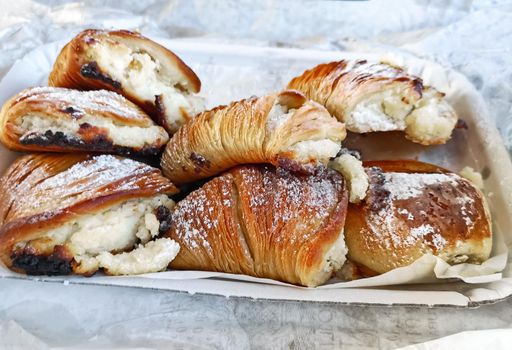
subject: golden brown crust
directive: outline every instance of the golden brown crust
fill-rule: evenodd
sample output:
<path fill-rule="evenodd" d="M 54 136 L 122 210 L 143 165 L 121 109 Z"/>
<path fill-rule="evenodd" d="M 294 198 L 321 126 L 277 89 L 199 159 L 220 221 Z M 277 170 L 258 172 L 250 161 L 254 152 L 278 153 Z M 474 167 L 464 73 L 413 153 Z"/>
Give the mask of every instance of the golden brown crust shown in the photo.
<path fill-rule="evenodd" d="M 149 53 L 153 57 L 158 58 L 162 66 L 166 67 L 174 72 L 178 78 L 180 87 L 190 92 L 196 93 L 200 91 L 201 83 L 196 74 L 177 56 L 173 52 L 138 33 L 125 30 L 109 31 L 93 29 L 88 29 L 80 33 L 64 46 L 56 60 L 49 78 L 49 85 L 54 86 L 88 90 L 105 89 L 118 92 L 142 108 L 153 117 L 158 116 L 159 112 L 155 101 L 147 101 L 140 99 L 138 95 L 124 89 L 120 82 L 116 81 L 105 72 L 101 71 L 97 63 L 92 59 L 90 51 L 98 44 L 107 43 L 114 45 L 122 43 L 137 50 L 142 50 Z"/>
<path fill-rule="evenodd" d="M 159 152 L 168 139 L 164 130 L 156 126 L 149 116 L 138 107 L 117 93 L 105 90 L 93 91 L 78 91 L 69 89 L 49 87 L 36 87 L 24 90 L 14 96 L 4 104 L 0 113 L 0 141 L 10 149 L 20 151 L 97 151 L 119 153 L 132 153 L 155 154 Z M 111 122 L 117 126 L 124 126 L 146 128 L 154 127 L 159 128 L 161 137 L 154 139 L 152 143 L 134 147 L 116 145 L 112 139 L 107 128 L 90 125 L 89 117 L 99 121 Z M 42 133 L 38 130 L 26 130 L 21 127 L 22 118 L 32 116 L 37 116 L 57 125 L 71 125 L 76 122 L 81 123 L 78 131 L 72 135 L 66 135 L 62 132 L 58 133 L 49 131 Z"/>
<path fill-rule="evenodd" d="M 266 163 L 299 168 L 316 162 L 316 159 L 307 160 L 299 165 L 290 147 L 301 141 L 310 140 L 328 139 L 338 144 L 345 138 L 346 133 L 343 125 L 334 118 L 319 104 L 306 100 L 302 94 L 294 91 L 285 91 L 280 93 L 257 98 L 242 100 L 201 113 L 175 133 L 167 145 L 161 163 L 164 174 L 176 183 L 185 183 L 212 176 L 239 164 Z M 284 122 L 277 122 L 275 127 L 270 127 L 271 110 L 276 106 L 282 106 L 288 110 L 294 110 L 293 114 Z"/>
<path fill-rule="evenodd" d="M 307 71 L 290 81 L 287 88 L 299 90 L 309 98 L 323 105 L 339 120 L 345 122 L 348 130 L 358 133 L 399 130 L 405 131 L 405 136 L 414 142 L 426 145 L 443 144 L 448 140 L 457 120 L 455 113 L 451 107 L 443 100 L 444 94 L 429 86 L 424 86 L 420 78 L 406 73 L 403 69 L 384 62 L 369 62 L 365 60 L 343 60 L 319 65 Z M 357 117 L 353 113 L 358 105 L 366 101 L 372 101 L 373 106 Z M 418 115 L 420 109 L 425 111 Z M 430 108 L 429 101 L 433 101 Z"/>
<path fill-rule="evenodd" d="M 317 65 L 289 82 L 288 88 L 301 91 L 308 97 L 325 106 L 335 116 L 342 121 L 346 121 L 347 115 L 364 96 L 380 91 L 384 86 L 395 83 L 404 84 L 404 88 L 410 90 L 414 99 L 421 99 L 424 88 L 421 79 L 407 74 L 400 68 L 380 63 L 371 63 L 365 60 L 350 61 L 346 60 Z"/>
<path fill-rule="evenodd" d="M 370 186 L 365 202 L 349 205 L 345 229 L 345 238 L 349 252 L 348 259 L 359 267 L 359 273 L 365 275 L 365 271 L 383 273 L 395 268 L 408 265 L 425 254 L 430 253 L 438 256 L 451 263 L 465 262 L 480 263 L 488 258 L 492 244 L 492 234 L 484 197 L 481 192 L 466 180 L 437 166 L 415 161 L 381 161 L 363 162 L 370 177 Z"/>
<path fill-rule="evenodd" d="M 155 168 L 129 159 L 107 155 L 67 154 L 58 155 L 42 154 L 32 154 L 18 158 L 10 167 L 0 180 L 0 257 L 7 266 L 11 266 L 11 256 L 14 246 L 17 242 L 37 239 L 44 234 L 44 230 L 56 227 L 83 214 L 93 214 L 109 207 L 133 198 L 145 198 L 160 194 L 177 194 L 177 188 Z"/>
<path fill-rule="evenodd" d="M 180 252 L 171 264 L 171 268 L 217 271 L 275 279 L 291 283 L 312 286 L 325 282 L 316 280 L 315 276 L 324 268 L 327 253 L 342 236 L 347 204 L 347 193 L 343 179 L 337 172 L 329 170 L 315 176 L 296 176 L 284 171 L 278 172 L 271 166 L 242 166 L 234 169 L 210 181 L 178 203 L 173 214 L 171 228 L 167 235 L 180 244 Z"/>

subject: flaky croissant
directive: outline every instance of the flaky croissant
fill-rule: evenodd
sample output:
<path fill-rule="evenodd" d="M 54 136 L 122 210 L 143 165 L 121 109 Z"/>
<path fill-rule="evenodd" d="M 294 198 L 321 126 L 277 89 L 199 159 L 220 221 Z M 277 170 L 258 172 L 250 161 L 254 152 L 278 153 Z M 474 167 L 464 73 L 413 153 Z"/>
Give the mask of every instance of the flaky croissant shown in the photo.
<path fill-rule="evenodd" d="M 346 136 L 344 125 L 329 115 L 326 109 L 315 102 L 306 100 L 303 95 L 295 91 L 285 91 L 278 94 L 238 101 L 227 106 L 223 106 L 201 113 L 175 133 L 167 145 L 162 158 L 161 165 L 164 174 L 176 183 L 186 183 L 218 174 L 238 164 L 259 163 L 269 163 L 296 170 L 306 170 L 320 164 L 327 164 L 330 158 L 335 156 L 341 147 L 341 142 Z"/>
<path fill-rule="evenodd" d="M 142 108 L 171 134 L 203 108 L 203 100 L 195 95 L 200 90 L 201 84 L 196 74 L 178 57 L 168 49 L 137 33 L 124 30 L 109 31 L 89 29 L 80 33 L 63 48 L 56 60 L 49 78 L 49 85 L 77 89 L 106 89 L 118 92 Z"/>
<path fill-rule="evenodd" d="M 352 277 L 370 276 L 383 273 L 410 264 L 425 254 L 432 254 L 438 256 L 450 264 L 465 263 L 481 263 L 489 258 L 492 246 L 491 221 L 483 194 L 471 183 L 458 175 L 433 165 L 415 161 L 381 161 L 363 162 L 369 175 L 370 185 L 365 202 L 349 205 L 345 227 L 345 238 L 348 249 L 348 260 L 354 264 L 356 271 L 351 272 Z"/>
<path fill-rule="evenodd" d="M 210 181 L 178 203 L 172 215 L 171 227 L 166 236 L 180 243 L 180 252 L 170 265 L 173 269 L 183 269 L 217 271 L 268 278 L 311 287 L 324 283 L 344 263 L 346 251 L 343 236 L 343 232 L 348 196 L 342 176 L 335 171 L 328 169 L 316 175 L 296 175 L 267 165 L 237 167 Z"/>
<path fill-rule="evenodd" d="M 156 124 L 138 107 L 118 94 L 108 90 L 88 91 L 79 91 L 70 89 L 49 87 L 37 87 L 24 90 L 5 103 L 0 113 L 0 139 L 10 150 L 25 151 L 68 152 L 73 151 L 101 152 L 123 154 L 152 155 L 159 154 L 169 138 L 165 130 Z"/>
<path fill-rule="evenodd" d="M 100 268 L 104 268 L 108 274 L 121 274 L 151 272 L 165 269 L 179 249 L 175 242 L 168 240 L 151 240 L 168 229 L 170 213 L 174 203 L 166 196 L 177 192 L 176 187 L 155 168 L 132 160 L 109 155 L 65 154 L 30 154 L 17 159 L 0 180 L 0 258 L 6 266 L 16 271 L 31 274 L 59 275 L 72 273 L 90 275 Z M 131 251 L 139 243 L 147 245 Z"/>
<path fill-rule="evenodd" d="M 347 130 L 357 133 L 400 130 L 405 132 L 405 136 L 414 142 L 426 145 L 443 144 L 449 139 L 457 121 L 457 117 L 453 109 L 444 98 L 444 94 L 429 86 L 425 86 L 420 78 L 408 74 L 402 69 L 386 63 L 370 62 L 363 60 L 351 61 L 343 60 L 325 64 L 321 64 L 293 79 L 288 83 L 288 88 L 298 90 L 305 94 L 307 98 L 313 99 L 326 107 L 330 113 L 346 124 Z"/>

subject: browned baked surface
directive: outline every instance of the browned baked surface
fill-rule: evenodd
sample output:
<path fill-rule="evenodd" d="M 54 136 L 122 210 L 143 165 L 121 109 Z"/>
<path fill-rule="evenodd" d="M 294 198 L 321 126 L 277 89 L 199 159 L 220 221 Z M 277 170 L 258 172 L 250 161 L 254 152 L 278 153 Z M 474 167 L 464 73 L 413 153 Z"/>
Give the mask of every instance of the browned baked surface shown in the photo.
<path fill-rule="evenodd" d="M 346 123 L 347 130 L 358 133 L 399 130 L 405 132 L 405 136 L 412 141 L 424 145 L 443 144 L 449 139 L 457 120 L 456 114 L 451 107 L 444 99 L 445 95 L 432 87 L 424 85 L 420 78 L 409 74 L 399 67 L 383 62 L 372 62 L 365 60 L 341 60 L 316 66 L 290 81 L 287 88 L 299 90 L 309 98 L 323 105 L 339 120 Z M 366 108 L 355 113 L 359 105 Z"/>
<path fill-rule="evenodd" d="M 280 93 L 257 98 L 242 100 L 201 113 L 188 123 L 181 127 L 168 143 L 164 152 L 161 163 L 164 174 L 176 183 L 185 183 L 212 176 L 239 164 L 262 163 L 269 163 L 299 170 L 306 164 L 299 164 L 294 159 L 294 153 L 286 149 L 303 140 L 316 140 L 322 138 L 333 140 L 339 144 L 345 137 L 346 133 L 343 125 L 334 118 L 319 104 L 306 100 L 302 94 L 294 91 L 285 91 Z M 296 111 L 285 123 L 273 128 L 269 128 L 269 120 L 272 108 L 277 104 Z M 310 161 L 316 163 L 316 158 Z"/>
<path fill-rule="evenodd" d="M 199 78 L 179 57 L 169 50 L 138 33 L 125 30 L 108 31 L 93 29 L 89 29 L 81 32 L 68 43 L 61 51 L 55 62 L 49 77 L 49 85 L 54 86 L 81 89 L 104 89 L 116 91 L 143 108 L 150 115 L 159 115 L 155 101 L 143 101 L 137 95 L 125 90 L 120 82 L 113 79 L 107 73 L 102 71 L 96 62 L 92 60 L 88 51 L 99 43 L 109 43 L 113 45 L 119 42 L 149 53 L 154 57 L 158 58 L 162 65 L 171 68 L 175 72 L 182 83 L 182 88 L 195 93 L 199 92 L 201 85 Z"/>
<path fill-rule="evenodd" d="M 57 152 L 76 151 L 95 151 L 121 153 L 158 154 L 169 138 L 161 127 L 160 137 L 154 138 L 152 143 L 143 144 L 138 147 L 116 145 L 106 127 L 91 125 L 97 121 L 112 122 L 119 132 L 123 132 L 122 128 L 116 127 L 141 127 L 140 133 L 146 132 L 147 128 L 157 128 L 149 116 L 137 106 L 118 94 L 107 90 L 89 91 L 79 91 L 70 89 L 50 87 L 37 87 L 24 90 L 13 97 L 4 104 L 0 113 L 0 140 L 9 148 L 13 150 L 34 151 L 53 151 Z M 62 132 L 53 132 L 49 130 L 44 133 L 37 131 L 25 130 L 21 125 L 21 119 L 31 116 L 38 116 L 47 120 L 57 127 L 64 125 L 70 126 L 75 122 L 81 123 L 78 131 L 67 135 Z"/>
<path fill-rule="evenodd" d="M 132 198 L 144 198 L 159 194 L 173 194 L 177 192 L 176 187 L 167 179 L 161 175 L 160 171 L 145 164 L 128 159 L 109 155 L 65 154 L 61 155 L 43 154 L 32 154 L 18 158 L 9 168 L 0 180 L 0 257 L 5 264 L 10 267 L 13 248 L 17 242 L 32 240 L 44 234 L 44 230 L 56 227 L 81 215 L 94 213 Z"/>
<path fill-rule="evenodd" d="M 400 160 L 396 161 L 373 161 L 364 163 L 370 178 L 370 186 L 365 202 L 349 205 L 345 228 L 345 239 L 349 252 L 348 259 L 361 267 L 360 272 L 369 271 L 383 273 L 395 268 L 408 265 L 426 253 L 437 255 L 450 263 L 481 263 L 489 257 L 492 244 L 492 235 L 490 221 L 483 195 L 467 180 L 436 166 L 416 161 Z"/>
<path fill-rule="evenodd" d="M 337 240 L 341 239 L 347 204 L 347 193 L 343 178 L 337 172 L 329 170 L 315 176 L 296 176 L 282 170 L 278 172 L 271 166 L 241 166 L 233 169 L 210 181 L 178 203 L 172 217 L 171 229 L 166 235 L 180 244 L 181 249 L 170 268 L 217 271 L 275 279 L 296 284 L 312 286 L 322 283 L 329 277 L 322 274 L 327 253 Z M 346 253 L 343 248 L 340 259 Z"/>

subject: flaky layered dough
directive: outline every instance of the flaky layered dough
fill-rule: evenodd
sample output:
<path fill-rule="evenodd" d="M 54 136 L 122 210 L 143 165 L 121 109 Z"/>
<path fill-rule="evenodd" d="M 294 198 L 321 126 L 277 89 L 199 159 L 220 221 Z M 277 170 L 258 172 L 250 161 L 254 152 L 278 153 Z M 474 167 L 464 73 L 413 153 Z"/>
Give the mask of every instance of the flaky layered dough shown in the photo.
<path fill-rule="evenodd" d="M 445 143 L 449 139 L 457 121 L 457 117 L 453 109 L 444 99 L 444 94 L 429 86 L 425 86 L 420 78 L 408 74 L 402 69 L 386 63 L 369 62 L 365 60 L 351 61 L 343 60 L 316 66 L 290 81 L 287 88 L 299 90 L 308 97 L 325 106 L 329 112 L 345 123 L 348 130 L 357 133 L 363 133 L 381 131 L 403 130 L 407 138 L 414 142 L 426 145 L 439 144 Z"/>
<path fill-rule="evenodd" d="M 49 78 L 49 85 L 78 89 L 104 89 L 116 91 L 144 109 L 156 122 L 172 134 L 177 128 L 203 109 L 202 101 L 192 94 L 199 92 L 201 85 L 199 78 L 181 59 L 168 49 L 137 33 L 124 30 L 110 31 L 90 29 L 81 32 L 64 47 L 57 58 Z"/>
<path fill-rule="evenodd" d="M 346 136 L 344 125 L 329 115 L 326 109 L 314 102 L 306 100 L 302 94 L 294 91 L 285 91 L 278 94 L 238 101 L 226 106 L 222 106 L 202 113 L 181 128 L 171 139 L 167 145 L 163 155 L 161 164 L 164 174 L 176 183 L 186 183 L 218 174 L 236 165 L 254 163 L 269 163 L 296 170 L 306 170 L 321 164 L 327 164 L 330 158 L 334 157 L 341 147 L 341 142 Z"/>
<path fill-rule="evenodd" d="M 116 243 L 110 241 L 119 233 L 114 230 L 107 232 L 99 232 L 95 240 L 89 240 L 91 233 L 87 228 L 89 224 L 101 230 L 103 220 L 110 221 L 115 225 L 123 225 L 122 220 L 129 220 L 139 208 L 143 206 L 141 215 L 148 211 L 147 220 L 153 220 L 156 224 L 146 223 L 154 232 L 159 230 L 158 224 L 168 220 L 169 208 L 157 208 L 164 213 L 152 212 L 160 203 L 164 206 L 168 200 L 166 194 L 173 194 L 177 192 L 176 187 L 155 168 L 132 160 L 108 155 L 65 154 L 61 155 L 39 154 L 31 154 L 17 159 L 0 180 L 0 257 L 7 266 L 17 271 L 39 274 L 60 274 L 72 272 L 91 275 L 99 266 L 87 266 L 88 252 L 82 247 L 84 243 L 96 249 Z M 137 237 L 120 237 L 126 249 L 131 248 Z M 79 237 L 66 237 L 81 224 L 85 225 Z M 109 209 L 113 214 L 124 212 L 125 217 L 119 218 L 107 213 Z M 82 255 L 83 261 L 79 261 L 78 255 Z M 151 239 L 145 230 L 147 236 L 144 240 Z M 97 218 L 100 214 L 105 216 Z M 69 231 L 62 232 L 64 228 Z"/>
<path fill-rule="evenodd" d="M 73 151 L 103 152 L 125 154 L 157 155 L 169 139 L 165 130 L 157 125 L 142 110 L 119 94 L 107 90 L 91 91 L 78 91 L 64 88 L 44 87 L 28 88 L 17 94 L 5 103 L 0 113 L 0 139 L 10 150 L 23 151 L 66 152 Z"/>
<path fill-rule="evenodd" d="M 233 169 L 210 181 L 178 203 L 172 215 L 172 225 L 167 235 L 181 245 L 180 252 L 171 264 L 171 268 L 216 271 L 269 278 L 311 287 L 320 285 L 330 278 L 333 271 L 339 269 L 345 260 L 346 249 L 343 239 L 343 232 L 348 196 L 343 178 L 334 170 L 327 170 L 315 176 L 297 176 L 282 170 L 277 172 L 272 166 L 241 166 Z"/>
<path fill-rule="evenodd" d="M 365 202 L 349 205 L 345 227 L 345 238 L 349 252 L 348 259 L 358 268 L 353 277 L 361 277 L 384 273 L 398 267 L 409 265 L 425 254 L 436 255 L 451 264 L 465 263 L 481 263 L 489 258 L 492 246 L 491 221 L 483 194 L 464 178 L 433 165 L 414 161 L 375 161 L 364 163 L 370 178 L 370 185 Z"/>

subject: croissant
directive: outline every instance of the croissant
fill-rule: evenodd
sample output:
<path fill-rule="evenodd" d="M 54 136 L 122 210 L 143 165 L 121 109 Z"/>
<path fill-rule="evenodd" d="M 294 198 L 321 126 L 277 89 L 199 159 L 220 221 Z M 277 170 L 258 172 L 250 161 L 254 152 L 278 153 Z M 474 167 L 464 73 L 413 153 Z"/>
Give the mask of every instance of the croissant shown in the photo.
<path fill-rule="evenodd" d="M 346 136 L 344 125 L 329 115 L 326 109 L 314 102 L 306 100 L 302 94 L 294 91 L 285 91 L 280 93 L 236 102 L 201 113 L 175 133 L 167 145 L 162 157 L 161 166 L 164 174 L 176 183 L 181 184 L 216 175 L 238 164 L 259 163 L 269 163 L 290 169 L 307 171 L 320 164 L 327 164 L 330 158 L 335 156 L 341 147 L 340 143 Z"/>
<path fill-rule="evenodd" d="M 455 174 L 430 164 L 408 160 L 406 161 L 381 161 L 363 162 L 371 181 L 365 202 L 349 205 L 345 227 L 345 238 L 348 249 L 348 260 L 354 264 L 352 275 L 369 276 L 384 273 L 398 267 L 409 265 L 425 254 L 434 254 L 450 264 L 466 263 L 480 263 L 489 258 L 492 246 L 492 237 L 490 216 L 482 193 L 469 181 Z"/>
<path fill-rule="evenodd" d="M 297 175 L 266 165 L 236 167 L 210 181 L 178 203 L 173 211 L 170 229 L 165 236 L 179 243 L 181 250 L 169 266 L 176 269 L 207 270 L 269 278 L 300 285 L 312 287 L 322 284 L 331 277 L 333 271 L 339 269 L 345 261 L 346 250 L 343 237 L 343 232 L 348 196 L 342 176 L 335 171 L 328 169 L 316 175 Z"/>
<path fill-rule="evenodd" d="M 165 130 L 157 125 L 138 107 L 116 93 L 104 90 L 94 91 L 79 91 L 63 88 L 37 87 L 24 90 L 5 103 L 0 113 L 0 139 L 10 150 L 27 151 L 65 152 L 74 151 L 105 152 L 121 154 L 158 155 L 169 138 Z"/>
<path fill-rule="evenodd" d="M 457 122 L 457 116 L 453 109 L 444 98 L 444 94 L 429 86 L 425 86 L 420 78 L 406 73 L 403 69 L 384 63 L 369 62 L 365 60 L 349 61 L 344 60 L 337 62 L 333 62 L 319 65 L 288 82 L 288 88 L 298 90 L 305 94 L 307 98 L 313 99 L 323 105 L 339 120 L 344 122 L 349 131 L 359 133 L 399 130 L 405 132 L 405 136 L 412 141 L 423 145 L 442 144 L 448 140 Z"/>
<path fill-rule="evenodd" d="M 178 57 L 168 49 L 137 33 L 124 30 L 110 31 L 88 29 L 78 34 L 63 48 L 56 60 L 49 78 L 49 85 L 78 89 L 103 89 L 112 90 L 121 94 L 142 108 L 171 134 L 203 108 L 203 100 L 194 94 L 200 91 L 201 83 L 196 74 Z"/>
<path fill-rule="evenodd" d="M 15 271 L 30 274 L 40 274 L 55 275 L 72 273 L 90 275 L 101 267 L 111 274 L 139 273 L 163 270 L 177 253 L 179 246 L 170 239 L 153 239 L 168 229 L 171 209 L 174 203 L 166 196 L 177 192 L 176 187 L 155 168 L 132 160 L 108 155 L 95 155 L 79 154 L 30 154 L 17 159 L 0 180 L 0 258 L 6 266 Z M 131 252 L 138 243 L 143 244 Z"/>

